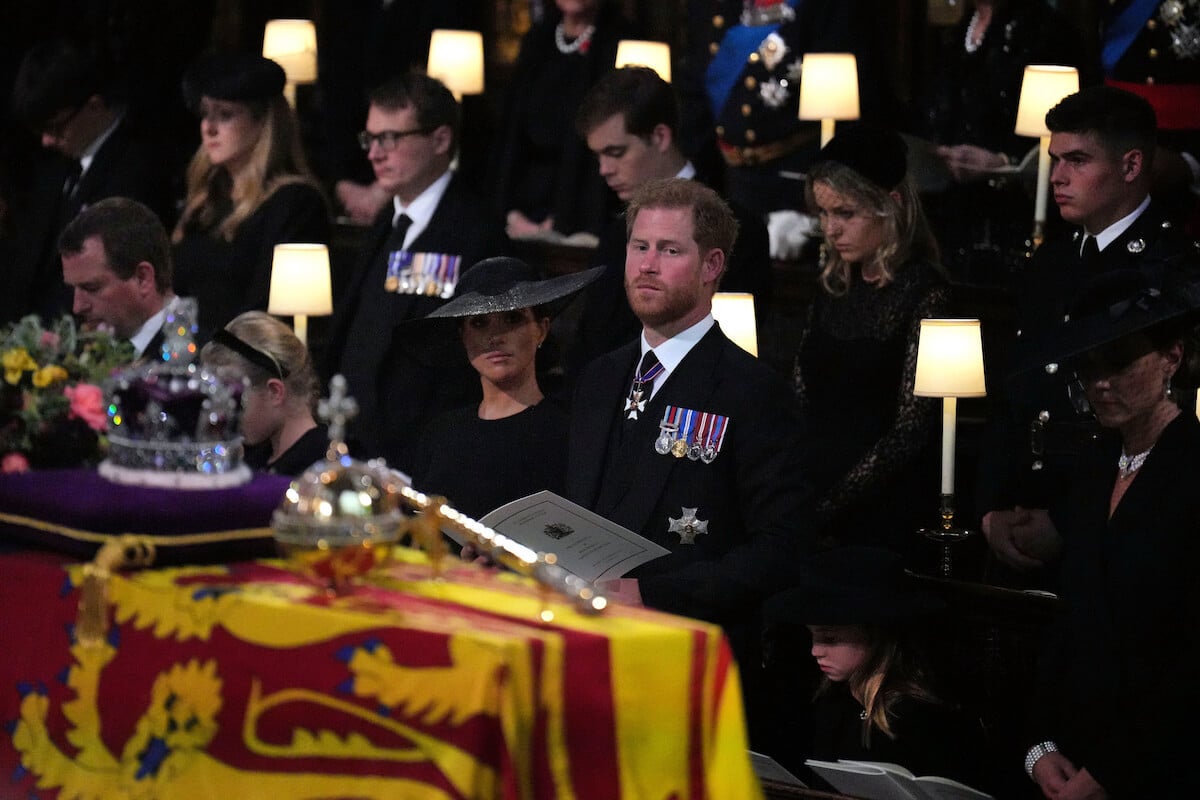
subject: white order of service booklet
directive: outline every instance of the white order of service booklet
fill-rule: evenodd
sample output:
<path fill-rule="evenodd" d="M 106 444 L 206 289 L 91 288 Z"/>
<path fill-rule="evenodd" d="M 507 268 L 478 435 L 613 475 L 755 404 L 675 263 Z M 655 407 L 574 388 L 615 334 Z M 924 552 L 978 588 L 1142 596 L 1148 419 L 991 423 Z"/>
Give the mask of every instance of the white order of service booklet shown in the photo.
<path fill-rule="evenodd" d="M 671 552 L 647 539 L 550 491 L 542 491 L 506 504 L 481 517 L 479 521 L 517 542 L 536 551 L 555 554 L 559 566 L 591 583 L 621 577 L 636 567 Z M 446 532 L 461 544 L 465 543 L 457 534 Z"/>
<path fill-rule="evenodd" d="M 866 800 L 993 800 L 992 796 L 950 779 L 936 776 L 916 776 L 904 767 L 892 763 L 843 760 L 832 762 L 810 759 L 805 762 L 811 769 L 831 784 L 841 793 Z"/>

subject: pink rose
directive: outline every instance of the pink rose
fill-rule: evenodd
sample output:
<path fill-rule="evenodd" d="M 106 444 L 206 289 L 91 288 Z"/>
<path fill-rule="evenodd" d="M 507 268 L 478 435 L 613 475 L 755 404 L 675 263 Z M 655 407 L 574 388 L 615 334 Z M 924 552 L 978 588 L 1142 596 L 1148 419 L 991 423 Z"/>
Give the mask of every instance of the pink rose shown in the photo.
<path fill-rule="evenodd" d="M 60 338 L 58 334 L 52 331 L 42 331 L 39 344 L 44 348 L 58 349 L 60 342 Z"/>
<path fill-rule="evenodd" d="M 73 387 L 66 387 L 63 394 L 70 402 L 70 417 L 81 419 L 93 430 L 102 431 L 106 429 L 107 417 L 104 406 L 104 396 L 102 390 L 97 386 L 85 383 L 80 383 Z"/>
<path fill-rule="evenodd" d="M 9 474 L 27 472 L 30 468 L 29 462 L 25 455 L 18 452 L 11 452 L 4 455 L 0 462 L 0 473 Z"/>

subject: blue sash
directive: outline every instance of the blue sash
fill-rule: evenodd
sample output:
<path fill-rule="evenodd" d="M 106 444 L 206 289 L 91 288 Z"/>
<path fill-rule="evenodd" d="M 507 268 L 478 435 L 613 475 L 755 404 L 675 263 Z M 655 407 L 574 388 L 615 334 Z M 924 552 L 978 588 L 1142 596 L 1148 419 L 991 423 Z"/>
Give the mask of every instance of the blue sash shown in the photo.
<path fill-rule="evenodd" d="M 750 55 L 764 39 L 779 28 L 780 24 L 749 26 L 739 24 L 729 28 L 707 68 L 705 82 L 706 89 L 714 116 L 718 116 L 726 103 L 733 87 L 739 79 L 743 66 Z M 788 5 L 795 9 L 799 6 L 802 0 L 787 0 Z"/>
<path fill-rule="evenodd" d="M 1141 31 L 1145 24 L 1159 7 L 1159 0 L 1132 0 L 1126 8 L 1106 27 L 1102 51 L 1102 63 L 1105 76 L 1111 75 L 1116 64 L 1128 50 Z"/>

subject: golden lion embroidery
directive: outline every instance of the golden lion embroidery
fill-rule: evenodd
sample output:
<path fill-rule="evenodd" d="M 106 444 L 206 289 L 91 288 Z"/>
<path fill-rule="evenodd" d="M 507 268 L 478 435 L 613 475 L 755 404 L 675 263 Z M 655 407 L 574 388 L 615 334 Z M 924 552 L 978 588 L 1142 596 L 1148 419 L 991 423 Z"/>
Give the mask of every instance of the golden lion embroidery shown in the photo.
<path fill-rule="evenodd" d="M 71 725 L 66 738 L 79 751 L 73 759 L 52 740 L 46 723 L 51 707 L 46 691 L 27 686 L 12 738 L 25 769 L 36 776 L 38 789 L 59 789 L 59 797 L 75 800 L 141 800 L 244 796 L 313 797 L 328 794 L 386 798 L 493 797 L 499 786 L 496 771 L 467 751 L 428 734 L 396 717 L 403 713 L 427 723 L 446 721 L 456 724 L 495 707 L 505 674 L 500 657 L 477 644 L 461 641 L 451 644 L 452 662 L 448 667 L 409 668 L 395 663 L 388 648 L 370 641 L 346 650 L 343 657 L 351 676 L 347 690 L 355 696 L 372 698 L 388 711 L 381 716 L 348 701 L 304 689 L 290 689 L 263 696 L 259 680 L 253 680 L 242 729 L 243 743 L 250 752 L 285 760 L 304 757 L 366 759 L 400 762 L 432 762 L 455 789 L 451 795 L 425 783 L 393 776 L 296 774 L 239 770 L 221 762 L 205 751 L 218 733 L 217 717 L 222 707 L 222 683 L 215 660 L 190 660 L 173 666 L 153 679 L 149 703 L 118 758 L 104 745 L 98 701 L 100 676 L 117 652 L 111 644 L 71 646 L 74 662 L 65 680 L 76 696 L 63 704 L 63 715 Z M 355 720 L 359 731 L 384 730 L 404 737 L 414 745 L 407 749 L 378 747 L 368 736 L 353 732 L 342 738 L 329 731 L 294 730 L 289 745 L 266 744 L 257 734 L 258 720 L 268 711 L 291 702 L 315 704 Z"/>

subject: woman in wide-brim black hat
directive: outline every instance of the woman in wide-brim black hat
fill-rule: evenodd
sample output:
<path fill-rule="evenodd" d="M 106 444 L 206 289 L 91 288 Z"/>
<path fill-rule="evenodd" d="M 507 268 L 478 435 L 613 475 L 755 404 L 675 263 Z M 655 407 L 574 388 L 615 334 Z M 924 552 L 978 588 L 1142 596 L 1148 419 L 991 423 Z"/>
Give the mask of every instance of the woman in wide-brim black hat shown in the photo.
<path fill-rule="evenodd" d="M 1200 275 L 1183 264 L 1160 264 L 1100 274 L 1083 286 L 1068 319 L 1048 337 L 1044 357 L 1072 380 L 1075 400 L 1084 399 L 1103 429 L 1079 455 L 1068 496 L 1053 507 L 1051 535 L 1061 549 L 1058 592 L 1064 609 L 1043 658 L 1024 768 L 1048 797 L 1200 797 L 1200 776 L 1178 766 L 1194 756 L 1194 735 L 1200 695 L 1193 673 L 1200 654 L 1200 584 L 1194 579 L 1200 546 L 1200 430 L 1187 387 L 1200 298 Z"/>
<path fill-rule="evenodd" d="M 467 359 L 480 377 L 481 401 L 475 406 L 445 411 L 422 433 L 411 470 L 414 482 L 422 491 L 443 494 L 462 512 L 478 517 L 504 503 L 546 488 L 561 493 L 567 450 L 567 413 L 546 399 L 537 377 L 537 353 L 548 336 L 552 317 L 599 275 L 599 269 L 542 280 L 531 266 L 513 257 L 488 258 L 465 272 L 454 299 L 432 312 L 421 325 L 456 325 Z"/>

